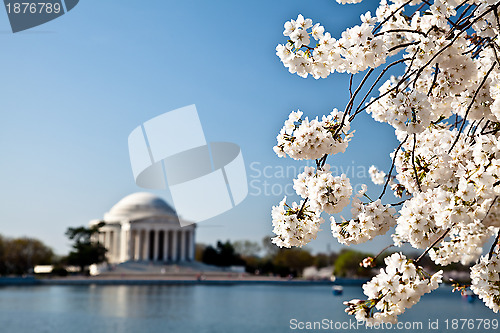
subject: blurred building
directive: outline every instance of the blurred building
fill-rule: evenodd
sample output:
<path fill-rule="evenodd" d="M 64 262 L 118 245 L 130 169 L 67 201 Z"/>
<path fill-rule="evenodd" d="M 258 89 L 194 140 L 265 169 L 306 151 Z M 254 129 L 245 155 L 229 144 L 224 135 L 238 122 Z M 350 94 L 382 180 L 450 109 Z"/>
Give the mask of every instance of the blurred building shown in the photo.
<path fill-rule="evenodd" d="M 132 261 L 166 262 L 193 261 L 195 250 L 195 223 L 181 228 L 176 212 L 161 198 L 151 193 L 139 192 L 124 197 L 107 212 L 102 219 L 91 220 L 90 225 L 94 225 L 102 221 L 106 222 L 97 240 L 106 246 L 108 262 L 117 264 Z M 184 226 L 189 223 L 186 221 L 182 221 Z"/>

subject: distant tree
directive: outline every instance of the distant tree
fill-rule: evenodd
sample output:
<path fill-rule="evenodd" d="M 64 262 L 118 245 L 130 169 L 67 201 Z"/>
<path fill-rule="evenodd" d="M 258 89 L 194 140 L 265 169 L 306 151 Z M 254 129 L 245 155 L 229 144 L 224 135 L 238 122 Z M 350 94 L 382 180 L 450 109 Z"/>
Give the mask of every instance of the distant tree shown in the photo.
<path fill-rule="evenodd" d="M 266 257 L 273 257 L 279 252 L 279 248 L 274 244 L 273 244 L 271 238 L 272 240 L 273 236 L 265 236 L 262 240 L 262 246 Z"/>
<path fill-rule="evenodd" d="M 373 256 L 371 254 L 363 253 L 354 250 L 350 250 L 344 249 L 340 253 L 337 259 L 334 264 L 334 275 L 342 277 L 365 277 L 373 275 L 371 270 L 361 267 L 360 264 L 364 258 Z"/>
<path fill-rule="evenodd" d="M 11 239 L 0 236 L 0 274 L 4 275 L 7 274 L 21 275 L 29 273 L 35 265 L 51 264 L 54 258 L 54 254 L 51 248 L 47 246 L 40 241 L 36 239 L 24 237 L 21 238 Z"/>
<path fill-rule="evenodd" d="M 224 243 L 218 241 L 216 248 L 211 246 L 207 246 L 203 252 L 202 261 L 207 264 L 225 267 L 229 266 L 238 265 L 245 265 L 244 260 L 236 252 L 233 245 L 228 241 Z"/>
<path fill-rule="evenodd" d="M 217 243 L 217 252 L 219 253 L 221 262 L 221 266 L 244 265 L 244 261 L 242 259 L 239 254 L 237 254 L 235 250 L 233 245 L 228 241 L 224 243 L 223 243 L 219 241 Z"/>
<path fill-rule="evenodd" d="M 316 268 L 321 268 L 329 266 L 332 264 L 332 261 L 330 260 L 330 256 L 324 253 L 319 253 L 315 256 L 314 261 L 314 266 L 318 267 Z"/>
<path fill-rule="evenodd" d="M 273 259 L 273 263 L 275 267 L 276 272 L 281 275 L 285 275 L 292 274 L 296 276 L 301 275 L 304 268 L 314 265 L 314 257 L 307 251 L 303 249 L 296 248 L 286 249 L 279 249 L 279 250 Z"/>
<path fill-rule="evenodd" d="M 262 249 L 260 245 L 256 242 L 254 242 L 247 240 L 242 240 L 238 241 L 234 241 L 233 245 L 236 252 L 237 253 L 244 257 L 254 257 L 258 256 Z"/>
<path fill-rule="evenodd" d="M 79 266 L 82 273 L 85 271 L 85 268 L 93 264 L 98 264 L 106 261 L 106 249 L 101 243 L 93 241 L 93 236 L 98 235 L 100 230 L 106 223 L 101 222 L 88 228 L 84 227 L 68 228 L 66 232 L 67 237 L 74 242 L 73 246 L 73 251 L 70 252 L 66 260 L 69 265 Z"/>
<path fill-rule="evenodd" d="M 219 263 L 218 260 L 218 254 L 214 247 L 210 246 L 208 246 L 203 250 L 202 257 L 202 262 L 207 264 L 210 265 L 217 265 L 217 267 Z"/>

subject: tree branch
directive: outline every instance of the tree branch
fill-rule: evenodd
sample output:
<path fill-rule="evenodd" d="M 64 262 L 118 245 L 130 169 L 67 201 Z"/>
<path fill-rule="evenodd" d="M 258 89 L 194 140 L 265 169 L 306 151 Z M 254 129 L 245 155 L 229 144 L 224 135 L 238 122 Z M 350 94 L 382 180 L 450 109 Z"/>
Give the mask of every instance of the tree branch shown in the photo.
<path fill-rule="evenodd" d="M 418 263 L 436 244 L 446 237 L 446 235 L 450 232 L 451 228 L 451 227 L 447 229 L 446 229 L 444 233 L 425 250 L 425 252 L 420 255 L 414 262 L 414 263 Z"/>
<path fill-rule="evenodd" d="M 408 134 L 405 139 L 400 143 L 395 152 L 393 157 L 391 167 L 385 183 L 381 195 L 380 193 L 379 199 L 381 199 L 385 193 L 387 187 L 390 180 L 391 175 L 395 165 L 395 160 L 397 156 L 398 151 L 400 150 L 403 144 L 407 141 L 408 137 Z"/>

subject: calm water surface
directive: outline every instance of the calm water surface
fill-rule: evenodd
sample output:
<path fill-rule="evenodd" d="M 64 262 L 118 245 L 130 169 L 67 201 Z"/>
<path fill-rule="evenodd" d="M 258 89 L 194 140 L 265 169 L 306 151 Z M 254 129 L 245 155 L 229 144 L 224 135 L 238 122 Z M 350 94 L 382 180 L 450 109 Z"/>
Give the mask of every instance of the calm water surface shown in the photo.
<path fill-rule="evenodd" d="M 353 318 L 345 314 L 342 301 L 362 297 L 361 287 L 345 287 L 343 296 L 333 296 L 329 286 L 266 286 L 246 285 L 224 286 L 60 286 L 6 287 L 0 288 L 0 333 L 63 332 L 79 333 L 118 332 L 212 332 L 216 333 L 253 332 L 295 332 L 314 331 L 303 329 L 292 329 L 290 321 L 295 318 L 297 323 L 330 321 L 347 324 Z M 487 309 L 479 300 L 471 304 L 463 300 L 459 294 L 450 292 L 450 288 L 442 288 L 422 298 L 420 302 L 399 318 L 402 323 L 422 322 L 423 329 L 400 330 L 395 328 L 390 331 L 423 332 L 496 332 L 500 330 L 478 328 L 476 320 L 474 329 L 460 329 L 461 323 L 457 329 L 452 329 L 452 319 L 466 318 L 500 320 L 500 316 Z M 337 330 L 333 327 L 316 331 L 328 332 L 385 331 L 381 329 Z M 437 331 L 428 329 L 429 320 L 439 324 Z M 446 319 L 448 319 L 448 330 L 446 330 Z"/>

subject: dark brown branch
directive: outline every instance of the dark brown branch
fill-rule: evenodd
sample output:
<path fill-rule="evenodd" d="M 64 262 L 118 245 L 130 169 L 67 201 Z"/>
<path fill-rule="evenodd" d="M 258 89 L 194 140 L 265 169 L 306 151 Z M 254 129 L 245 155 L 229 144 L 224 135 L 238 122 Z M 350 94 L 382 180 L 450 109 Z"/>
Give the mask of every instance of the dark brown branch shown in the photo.
<path fill-rule="evenodd" d="M 431 96 L 430 95 L 437 81 L 437 77 L 439 73 L 439 65 L 440 64 L 436 63 L 435 70 L 435 74 L 431 85 L 427 94 L 427 96 Z"/>
<path fill-rule="evenodd" d="M 297 219 L 300 219 L 303 214 L 303 212 L 305 208 L 305 206 L 309 198 L 306 198 L 303 203 L 300 209 L 297 214 Z"/>
<path fill-rule="evenodd" d="M 352 86 L 354 74 L 351 74 L 350 76 L 349 87 L 350 101 L 353 97 Z"/>
<path fill-rule="evenodd" d="M 389 182 L 390 182 L 391 175 L 395 165 L 395 161 L 397 156 L 398 151 L 400 150 L 403 144 L 407 141 L 408 137 L 408 134 L 405 139 L 401 142 L 395 151 L 392 162 L 390 170 L 388 176 L 387 174 L 387 179 L 384 185 L 382 192 L 379 197 L 379 199 L 381 199 L 385 193 L 387 187 Z"/>
<path fill-rule="evenodd" d="M 494 242 L 489 252 L 488 260 L 489 259 L 490 261 L 493 255 L 494 251 L 494 250 L 498 243 L 500 236 L 500 229 L 499 232 L 498 232 Z"/>
<path fill-rule="evenodd" d="M 396 245 L 392 244 L 391 244 L 387 246 L 382 249 L 373 259 L 374 262 L 383 252 L 384 252 L 388 249 Z"/>
<path fill-rule="evenodd" d="M 355 91 L 354 94 L 352 94 L 348 103 L 346 107 L 346 113 L 351 111 L 353 106 L 355 97 L 357 96 L 359 92 L 366 82 L 371 74 L 372 74 L 374 70 L 375 69 L 371 68 L 370 69 L 365 75 L 361 82 Z"/>
<path fill-rule="evenodd" d="M 402 62 L 409 60 L 408 58 L 402 58 L 404 59 L 400 59 L 390 64 L 383 69 L 383 70 L 372 85 L 371 86 L 369 90 L 365 95 L 362 101 L 359 103 L 355 113 L 357 113 L 359 109 L 360 106 L 364 103 L 375 87 L 380 80 L 387 71 L 392 67 Z"/>
<path fill-rule="evenodd" d="M 333 137 L 335 137 L 341 132 L 344 125 L 347 114 L 349 114 L 352 109 L 353 103 L 354 105 L 354 100 L 357 95 L 371 74 L 372 74 L 374 70 L 375 69 L 371 68 L 370 69 L 366 74 L 354 93 L 355 94 L 352 94 L 350 99 L 347 105 L 342 118 L 340 126 L 334 134 Z M 352 121 L 350 116 L 349 121 Z M 352 82 L 352 75 L 351 77 L 351 84 Z"/>
<path fill-rule="evenodd" d="M 401 32 L 405 33 L 415 33 L 420 34 L 424 36 L 427 36 L 427 34 L 421 31 L 409 29 L 391 29 L 381 32 L 380 32 L 374 35 L 373 37 L 377 37 L 382 35 L 386 33 L 397 33 Z"/>
<path fill-rule="evenodd" d="M 403 200 L 397 203 L 390 204 L 390 206 L 394 206 L 392 207 L 397 206 L 404 204 L 405 201 L 406 203 L 407 199 L 406 199 L 404 200 Z"/>
<path fill-rule="evenodd" d="M 418 263 L 436 244 L 446 237 L 446 235 L 450 232 L 451 228 L 451 227 L 447 229 L 446 229 L 444 233 L 425 250 L 425 252 L 420 255 L 414 262 L 414 263 Z"/>
<path fill-rule="evenodd" d="M 414 139 L 414 143 L 412 151 L 412 163 L 415 176 L 415 179 L 417 183 L 419 191 L 422 192 L 421 186 L 415 163 L 415 158 L 416 140 L 416 134 L 413 134 Z"/>
<path fill-rule="evenodd" d="M 396 50 L 400 48 L 403 48 L 409 46 L 416 45 L 420 43 L 420 41 L 413 41 L 415 42 L 410 42 L 397 45 L 389 49 L 388 50 L 387 52 L 389 53 Z"/>
<path fill-rule="evenodd" d="M 371 105 L 380 99 L 394 91 L 396 91 L 404 82 L 405 81 L 415 73 L 419 69 L 416 69 L 412 72 L 408 74 L 408 72 L 412 65 L 417 53 L 415 52 L 414 56 L 412 57 L 411 62 L 408 68 L 403 76 L 397 84 L 392 88 L 388 90 L 384 93 L 380 95 L 373 99 L 369 102 L 363 107 L 358 109 L 353 116 L 363 111 L 369 107 Z"/>
<path fill-rule="evenodd" d="M 402 9 L 407 5 L 411 3 L 414 0 L 410 0 L 406 2 L 399 7 L 386 18 L 374 28 L 373 33 L 374 33 L 384 24 L 390 19 L 398 12 Z"/>

